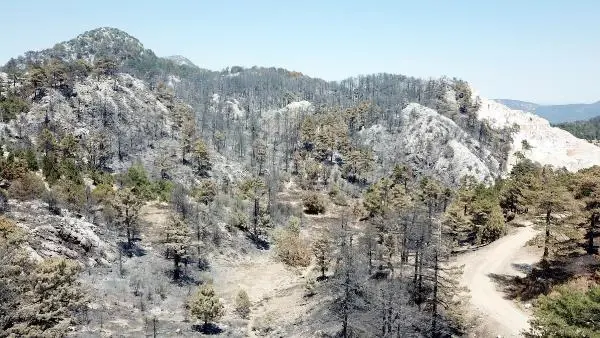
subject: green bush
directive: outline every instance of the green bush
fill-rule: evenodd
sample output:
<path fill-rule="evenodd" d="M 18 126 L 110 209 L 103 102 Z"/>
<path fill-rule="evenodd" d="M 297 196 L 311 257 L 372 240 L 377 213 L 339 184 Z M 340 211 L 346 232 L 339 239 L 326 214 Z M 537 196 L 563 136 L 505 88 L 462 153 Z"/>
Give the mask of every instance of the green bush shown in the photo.
<path fill-rule="evenodd" d="M 97 203 L 105 204 L 113 199 L 115 195 L 115 193 L 112 185 L 111 185 L 103 183 L 98 185 L 97 185 L 91 194 L 94 201 Z"/>
<path fill-rule="evenodd" d="M 17 158 L 23 161 L 26 163 L 27 169 L 30 171 L 35 171 L 39 170 L 39 164 L 37 160 L 36 154 L 33 148 L 25 148 L 27 149 L 22 149 L 15 151 L 13 151 L 11 155 L 13 159 L 17 159 Z"/>
<path fill-rule="evenodd" d="M 192 195 L 197 201 L 206 205 L 213 201 L 217 193 L 217 187 L 213 180 L 206 179 L 201 181 L 199 185 L 192 190 Z"/>
<path fill-rule="evenodd" d="M 109 173 L 97 170 L 94 170 L 90 172 L 90 177 L 95 185 L 97 186 L 102 185 L 108 185 L 112 186 L 114 183 L 114 177 Z"/>
<path fill-rule="evenodd" d="M 0 180 L 4 179 L 9 181 L 17 179 L 22 177 L 27 171 L 27 163 L 23 160 L 19 158 L 13 156 L 9 156 L 5 158 L 0 152 Z"/>
<path fill-rule="evenodd" d="M 238 314 L 241 317 L 245 319 L 249 317 L 251 304 L 249 297 L 245 290 L 240 290 L 237 294 L 235 301 L 235 310 Z"/>
<path fill-rule="evenodd" d="M 61 174 L 58 159 L 54 154 L 55 153 L 50 152 L 42 158 L 42 170 L 47 182 L 51 185 L 60 179 Z"/>
<path fill-rule="evenodd" d="M 35 199 L 38 198 L 42 198 L 44 193 L 46 189 L 44 182 L 40 177 L 33 173 L 29 172 L 18 179 L 13 181 L 10 186 L 8 190 L 9 196 L 12 198 L 17 199 L 22 201 Z"/>
<path fill-rule="evenodd" d="M 15 118 L 19 114 L 25 112 L 29 110 L 29 105 L 26 101 L 15 95 L 9 95 L 0 100 L 0 112 L 1 122 L 7 122 Z"/>
<path fill-rule="evenodd" d="M 173 182 L 169 180 L 164 179 L 160 179 L 160 180 L 154 182 L 153 185 L 153 189 L 152 189 L 155 197 L 162 201 L 166 202 L 170 202 L 172 194 L 173 191 L 175 186 Z"/>
<path fill-rule="evenodd" d="M 343 192 L 342 192 L 337 184 L 334 184 L 331 188 L 328 194 L 332 202 L 337 205 L 342 206 L 348 206 L 348 203 L 345 197 Z"/>
<path fill-rule="evenodd" d="M 531 322 L 531 332 L 532 336 L 541 337 L 598 337 L 600 330 L 600 286 L 595 286 L 584 292 L 565 286 L 557 287 L 551 294 L 539 298 L 534 309 L 534 318 Z"/>
<path fill-rule="evenodd" d="M 276 246 L 276 253 L 280 260 L 288 265 L 296 267 L 302 266 L 300 267 L 309 266 L 311 254 L 309 245 L 300 237 L 300 222 L 298 218 L 292 217 L 286 227 L 282 229 L 277 229 L 274 235 L 274 239 Z"/>
<path fill-rule="evenodd" d="M 303 197 L 302 201 L 305 208 L 305 212 L 309 214 L 320 214 L 325 212 L 325 201 L 319 193 L 313 192 L 309 192 Z"/>
<path fill-rule="evenodd" d="M 57 197 L 59 201 L 70 209 L 75 210 L 82 211 L 86 203 L 86 196 L 85 187 L 82 183 L 78 183 L 64 178 L 58 181 L 53 188 L 56 192 Z"/>
<path fill-rule="evenodd" d="M 236 228 L 244 230 L 246 230 L 248 226 L 249 221 L 247 213 L 238 210 L 238 211 L 233 212 L 230 217 L 228 224 L 229 225 L 231 229 Z"/>
<path fill-rule="evenodd" d="M 154 199 L 155 196 L 154 187 L 148 176 L 148 175 L 144 167 L 139 163 L 133 165 L 122 175 L 121 179 L 124 186 L 132 188 L 132 191 L 139 197 L 145 200 L 149 200 Z"/>

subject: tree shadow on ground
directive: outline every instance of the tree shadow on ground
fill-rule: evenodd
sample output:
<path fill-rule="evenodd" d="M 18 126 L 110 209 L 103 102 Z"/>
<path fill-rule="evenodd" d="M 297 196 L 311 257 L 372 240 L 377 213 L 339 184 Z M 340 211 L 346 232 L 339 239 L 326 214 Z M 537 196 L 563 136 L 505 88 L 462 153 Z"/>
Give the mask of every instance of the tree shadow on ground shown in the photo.
<path fill-rule="evenodd" d="M 261 238 L 257 238 L 253 235 L 251 234 L 247 234 L 246 237 L 255 245 L 257 249 L 262 250 L 269 250 L 270 248 L 270 244 L 268 241 Z"/>
<path fill-rule="evenodd" d="M 119 241 L 117 244 L 119 249 L 124 256 L 133 257 L 141 257 L 146 255 L 147 254 L 146 250 L 137 244 L 137 240 L 130 244 L 128 242 L 124 241 Z"/>
<path fill-rule="evenodd" d="M 198 270 L 203 271 L 207 271 L 211 268 L 209 260 L 205 257 L 200 257 L 199 259 L 198 257 L 197 266 Z"/>
<path fill-rule="evenodd" d="M 197 332 L 208 335 L 215 335 L 220 334 L 224 331 L 221 328 L 216 325 L 212 323 L 209 323 L 205 324 L 197 324 L 192 326 L 192 329 Z"/>
<path fill-rule="evenodd" d="M 593 274 L 598 268 L 599 264 L 594 264 L 583 266 L 579 269 L 574 269 L 568 268 L 573 259 L 581 257 L 586 255 L 572 253 L 566 256 L 560 256 L 553 260 L 539 262 L 533 265 L 523 264 L 518 264 L 512 265 L 518 270 L 527 274 L 523 277 L 500 274 L 489 274 L 488 276 L 497 283 L 499 287 L 505 294 L 505 298 L 510 299 L 519 299 L 522 301 L 529 301 L 549 292 L 553 286 L 566 283 L 570 280 L 587 273 Z"/>
<path fill-rule="evenodd" d="M 171 269 L 167 269 L 164 271 L 164 275 L 169 278 L 170 283 L 179 286 L 196 285 L 196 286 L 201 284 L 201 280 L 195 277 L 189 273 L 184 269 L 181 269 L 179 278 L 176 280 L 173 279 L 174 271 L 172 268 Z"/>

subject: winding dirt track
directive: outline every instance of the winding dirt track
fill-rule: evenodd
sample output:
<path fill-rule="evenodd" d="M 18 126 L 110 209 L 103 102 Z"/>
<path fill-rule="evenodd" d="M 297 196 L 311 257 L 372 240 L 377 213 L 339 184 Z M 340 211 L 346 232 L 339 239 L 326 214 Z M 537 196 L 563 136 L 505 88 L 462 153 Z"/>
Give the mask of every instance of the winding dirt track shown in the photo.
<path fill-rule="evenodd" d="M 476 336 L 493 337 L 520 337 L 522 331 L 528 330 L 529 315 L 515 304 L 512 300 L 506 299 L 504 293 L 498 289 L 490 274 L 515 275 L 524 275 L 513 268 L 513 264 L 532 264 L 540 259 L 539 255 L 534 255 L 523 248 L 527 241 L 535 237 L 537 231 L 531 226 L 518 228 L 512 233 L 487 246 L 474 251 L 462 254 L 457 257 L 457 263 L 464 266 L 464 270 L 461 283 L 470 289 L 470 299 L 474 314 L 479 318 L 478 322 L 482 325 L 476 332 L 483 332 Z"/>

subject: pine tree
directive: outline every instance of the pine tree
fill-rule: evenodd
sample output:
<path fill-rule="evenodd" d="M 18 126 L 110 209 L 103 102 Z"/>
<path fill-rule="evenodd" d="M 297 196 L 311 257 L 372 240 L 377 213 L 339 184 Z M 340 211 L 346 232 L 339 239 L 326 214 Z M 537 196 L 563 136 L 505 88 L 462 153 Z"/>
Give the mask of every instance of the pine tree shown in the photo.
<path fill-rule="evenodd" d="M 373 167 L 373 161 L 374 161 L 372 153 L 368 150 L 362 149 L 350 151 L 346 156 L 343 168 L 343 172 L 350 182 L 361 181 L 365 181 L 364 175 L 371 171 Z"/>
<path fill-rule="evenodd" d="M 268 224 L 268 214 L 267 209 L 261 206 L 261 201 L 267 193 L 267 187 L 262 179 L 258 177 L 252 177 L 241 182 L 239 188 L 242 195 L 253 203 L 252 214 L 252 222 L 253 226 L 252 231 L 252 235 L 255 241 L 258 241 L 262 227 L 266 227 Z"/>
<path fill-rule="evenodd" d="M 212 285 L 208 284 L 203 284 L 188 302 L 189 311 L 193 317 L 202 321 L 205 326 L 209 323 L 219 319 L 224 315 L 224 307 L 220 300 L 216 295 Z"/>
<path fill-rule="evenodd" d="M 236 311 L 242 318 L 247 319 L 250 313 L 251 302 L 247 293 L 245 290 L 240 290 L 237 294 L 235 300 L 235 309 Z"/>
<path fill-rule="evenodd" d="M 195 120 L 192 114 L 186 114 L 182 117 L 181 128 L 181 139 L 182 159 L 182 163 L 186 164 L 188 160 L 186 158 L 187 154 L 189 154 L 193 149 L 194 145 L 194 141 L 196 137 L 196 129 Z"/>
<path fill-rule="evenodd" d="M 115 198 L 112 202 L 112 206 L 116 212 L 116 218 L 115 216 L 116 225 L 121 229 L 126 231 L 128 249 L 132 247 L 134 238 L 139 226 L 138 218 L 140 209 L 143 203 L 132 190 L 132 188 L 125 188 L 118 191 Z"/>
<path fill-rule="evenodd" d="M 47 81 L 47 75 L 45 69 L 38 66 L 30 68 L 29 73 L 28 82 L 34 92 L 34 100 L 38 99 L 42 92 L 43 87 Z"/>
<path fill-rule="evenodd" d="M 408 183 L 410 180 L 412 176 L 412 171 L 409 166 L 403 165 L 398 164 L 394 167 L 392 175 L 392 179 L 395 183 L 400 184 L 404 187 L 405 193 L 408 192 Z"/>
<path fill-rule="evenodd" d="M 503 214 L 501 209 L 499 205 L 495 204 L 492 209 L 487 220 L 484 225 L 480 229 L 479 239 L 483 243 L 489 243 L 499 238 L 504 234 L 505 230 L 505 222 Z"/>
<path fill-rule="evenodd" d="M 172 215 L 169 220 L 166 228 L 164 232 L 165 237 L 164 241 L 167 257 L 173 259 L 174 266 L 173 273 L 173 280 L 178 281 L 181 276 L 181 263 L 188 259 L 190 257 L 192 248 L 191 243 L 191 232 L 187 224 L 182 220 L 176 216 Z"/>
<path fill-rule="evenodd" d="M 265 163 L 267 159 L 267 145 L 264 140 L 258 139 L 253 142 L 252 148 L 252 154 L 254 162 L 257 167 L 257 175 L 262 177 L 263 173 L 263 168 Z"/>
<path fill-rule="evenodd" d="M 443 215 L 442 220 L 442 224 L 447 230 L 455 245 L 459 243 L 462 239 L 460 235 L 463 232 L 471 230 L 473 226 L 468 216 L 464 212 L 464 208 L 461 202 L 457 199 L 451 203 Z"/>
<path fill-rule="evenodd" d="M 106 58 L 100 58 L 95 62 L 94 67 L 94 71 L 97 75 L 98 79 L 103 75 L 110 77 L 115 76 L 118 70 L 118 65 L 113 59 L 104 57 Z"/>
<path fill-rule="evenodd" d="M 192 157 L 194 165 L 196 169 L 196 173 L 201 176 L 208 176 L 207 172 L 211 169 L 210 156 L 206 145 L 203 140 L 199 139 L 194 142 Z"/>
<path fill-rule="evenodd" d="M 583 202 L 583 210 L 588 218 L 587 241 L 586 250 L 588 254 L 593 254 L 597 252 L 594 243 L 595 231 L 597 226 L 600 222 L 600 167 L 597 166 L 581 171 L 578 177 L 578 184 L 575 197 Z"/>
<path fill-rule="evenodd" d="M 324 279 L 326 276 L 326 272 L 328 268 L 331 259 L 332 249 L 332 245 L 329 233 L 322 231 L 314 241 L 312 245 L 312 249 L 317 261 L 316 262 L 317 266 L 320 270 L 321 274 L 321 279 Z"/>
<path fill-rule="evenodd" d="M 44 336 L 57 337 L 64 336 L 73 322 L 73 313 L 79 311 L 85 306 L 85 298 L 77 278 L 80 268 L 78 263 L 60 258 L 50 258 L 44 260 L 37 265 L 29 277 L 28 287 L 23 296 L 22 304 L 17 310 L 17 324 L 7 331 L 11 334 L 17 336 Z"/>
<path fill-rule="evenodd" d="M 540 174 L 536 176 L 532 186 L 532 190 L 528 194 L 532 197 L 528 197 L 533 201 L 534 210 L 543 213 L 545 221 L 544 251 L 542 261 L 547 261 L 549 255 L 549 251 L 552 225 L 558 225 L 558 221 L 557 214 L 562 213 L 568 216 L 572 216 L 574 212 L 577 208 L 577 204 L 572 193 L 567 188 L 565 182 L 561 180 L 561 175 L 550 167 L 544 167 Z M 561 221 L 565 221 L 563 218 Z"/>

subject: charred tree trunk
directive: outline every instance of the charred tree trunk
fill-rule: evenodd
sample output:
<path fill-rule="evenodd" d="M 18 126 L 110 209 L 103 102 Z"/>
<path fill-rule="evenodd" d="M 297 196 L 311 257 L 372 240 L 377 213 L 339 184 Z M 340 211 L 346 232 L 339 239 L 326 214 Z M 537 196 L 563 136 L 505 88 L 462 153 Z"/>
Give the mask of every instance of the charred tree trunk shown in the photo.
<path fill-rule="evenodd" d="M 550 234 L 550 230 L 551 212 L 549 209 L 546 213 L 545 231 L 544 248 L 543 256 L 542 261 L 547 261 L 549 254 Z"/>

